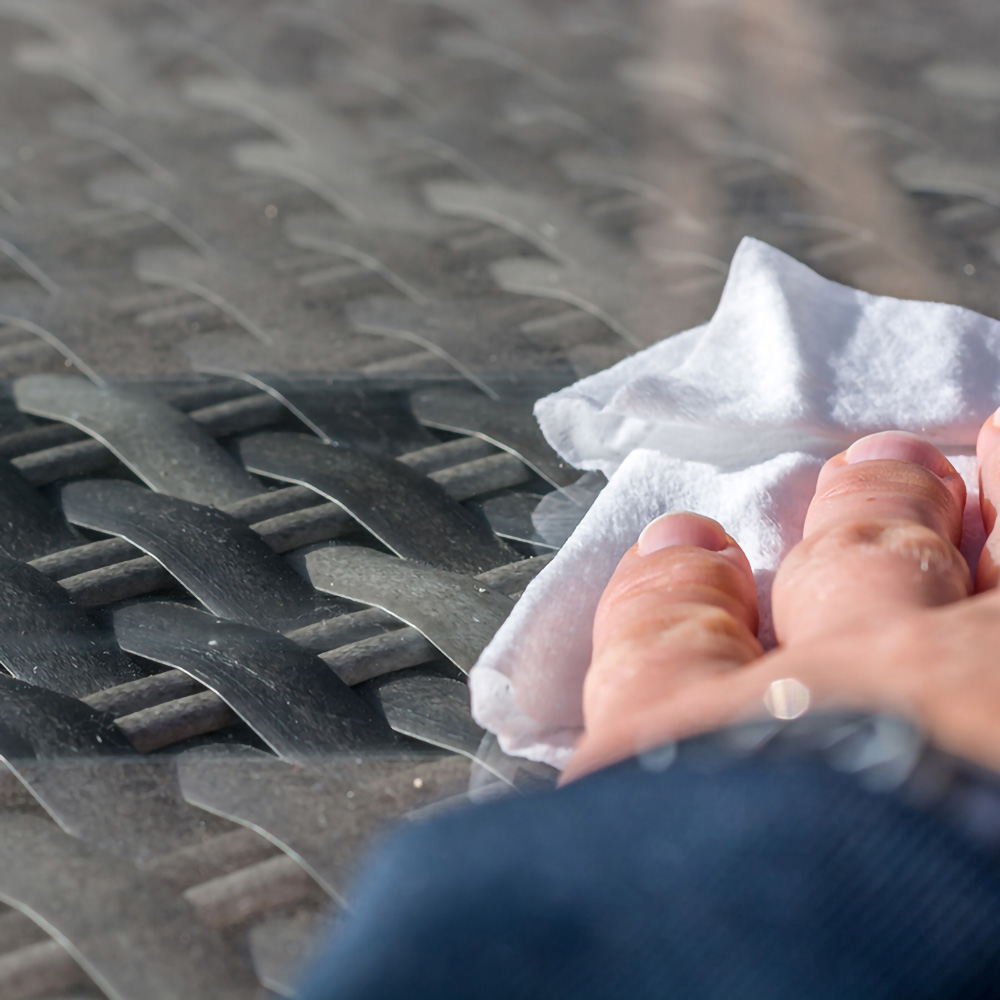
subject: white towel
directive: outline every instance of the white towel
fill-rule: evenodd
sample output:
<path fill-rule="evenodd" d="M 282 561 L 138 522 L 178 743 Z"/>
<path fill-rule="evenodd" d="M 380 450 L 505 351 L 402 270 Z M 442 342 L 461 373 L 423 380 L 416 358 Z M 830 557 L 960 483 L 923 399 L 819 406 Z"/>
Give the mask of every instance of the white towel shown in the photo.
<path fill-rule="evenodd" d="M 665 340 L 536 404 L 535 412 L 545 436 L 564 459 L 577 468 L 602 471 L 610 481 L 553 562 L 533 581 L 470 675 L 473 712 L 480 724 L 497 734 L 504 751 L 563 767 L 582 728 L 581 690 L 590 655 L 592 622 L 598 599 L 616 565 L 649 520 L 664 512 L 687 509 L 718 519 L 743 547 L 755 572 L 762 611 L 761 640 L 771 645 L 770 584 L 781 559 L 800 538 L 804 516 L 822 462 L 865 434 L 894 427 L 920 434 L 944 450 L 970 488 L 963 547 L 971 566 L 984 538 L 979 516 L 974 447 L 979 426 L 1000 401 L 1000 322 L 956 306 L 874 296 L 824 279 L 790 257 L 759 241 L 746 238 L 737 250 L 718 308 L 710 323 Z"/>

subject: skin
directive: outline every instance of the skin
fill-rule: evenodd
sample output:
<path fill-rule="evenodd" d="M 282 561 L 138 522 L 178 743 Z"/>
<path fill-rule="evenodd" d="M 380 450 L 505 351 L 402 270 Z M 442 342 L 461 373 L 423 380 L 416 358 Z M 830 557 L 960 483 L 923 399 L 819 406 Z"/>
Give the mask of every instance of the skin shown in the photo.
<path fill-rule="evenodd" d="M 566 782 L 661 743 L 761 714 L 769 703 L 807 698 L 810 708 L 845 707 L 896 712 L 910 716 L 940 747 L 1000 771 L 1000 527 L 1000 428 L 990 419 L 982 426 L 977 443 L 983 516 L 988 536 L 974 582 L 959 551 L 965 485 L 945 457 L 932 444 L 894 430 L 862 439 L 824 465 L 806 519 L 803 540 L 788 554 L 774 581 L 773 606 L 778 647 L 765 654 L 758 642 L 756 592 L 747 558 L 720 524 L 690 512 L 665 515 L 651 523 L 621 561 L 601 599 L 595 619 L 593 657 L 584 685 L 584 730 L 562 779 Z"/>

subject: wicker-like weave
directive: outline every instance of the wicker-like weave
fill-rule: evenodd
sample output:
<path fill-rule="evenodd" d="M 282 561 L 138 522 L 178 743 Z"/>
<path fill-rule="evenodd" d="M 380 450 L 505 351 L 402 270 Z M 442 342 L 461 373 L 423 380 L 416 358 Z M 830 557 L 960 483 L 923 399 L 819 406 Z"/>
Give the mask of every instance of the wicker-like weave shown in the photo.
<path fill-rule="evenodd" d="M 576 480 L 540 437 L 530 411 L 536 398 L 711 315 L 738 239 L 752 233 L 837 279 L 877 292 L 945 299 L 997 315 L 1000 79 L 992 65 L 997 33 L 990 0 L 918 5 L 902 0 L 785 4 L 496 0 L 0 0 L 0 665 L 0 955 L 0 998 L 233 998 L 292 993 L 298 964 L 326 919 L 349 904 L 352 879 L 365 850 L 387 823 L 470 800 L 549 786 L 551 771 L 506 757 L 469 716 L 465 672 L 561 539 L 530 520 L 539 497 Z"/>

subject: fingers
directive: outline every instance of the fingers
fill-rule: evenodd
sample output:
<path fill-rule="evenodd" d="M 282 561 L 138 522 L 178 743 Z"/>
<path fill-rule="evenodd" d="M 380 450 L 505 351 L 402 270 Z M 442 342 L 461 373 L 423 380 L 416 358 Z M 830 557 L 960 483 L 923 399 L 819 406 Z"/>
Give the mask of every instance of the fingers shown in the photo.
<path fill-rule="evenodd" d="M 656 727 L 662 724 L 662 706 L 680 689 L 697 678 L 734 671 L 763 653 L 756 638 L 757 616 L 756 592 L 751 569 L 741 549 L 715 521 L 691 513 L 665 514 L 651 523 L 621 561 L 603 595 L 595 617 L 593 657 L 584 685 L 585 732 L 564 775 L 564 781 L 631 755 L 665 737 Z"/>
<path fill-rule="evenodd" d="M 1000 534 L 997 530 L 997 511 L 1000 506 L 1000 425 L 996 422 L 1000 419 L 995 413 L 983 425 L 977 438 L 977 456 L 979 468 L 981 510 L 987 538 L 978 566 L 976 580 L 976 592 L 995 589 L 1000 581 Z"/>
<path fill-rule="evenodd" d="M 676 736 L 720 723 L 753 701 L 760 682 L 756 669 L 741 669 L 762 655 L 756 636 L 757 608 L 752 574 L 743 552 L 718 524 L 690 513 L 657 518 L 622 560 L 602 598 L 595 618 L 593 659 L 583 687 L 585 729 L 563 778 L 569 780 Z M 958 551 L 966 491 L 960 476 L 938 450 L 910 434 L 887 432 L 862 439 L 823 466 L 805 524 L 804 539 L 785 560 L 774 583 L 773 600 L 777 636 L 784 644 L 851 633 L 854 626 L 888 622 L 901 611 L 954 603 L 972 592 L 968 568 Z M 1000 496 L 1000 457 L 984 464 L 984 493 Z M 985 454 L 1000 454 L 1000 426 L 995 439 L 989 438 Z M 983 504 L 994 521 L 997 507 Z"/>
<path fill-rule="evenodd" d="M 787 644 L 880 620 L 899 611 L 948 604 L 971 593 L 971 581 L 967 565 L 958 551 L 966 491 L 962 479 L 939 450 L 910 434 L 892 431 L 865 437 L 824 465 L 805 521 L 803 541 L 787 556 L 775 579 L 772 599 L 778 640 Z"/>

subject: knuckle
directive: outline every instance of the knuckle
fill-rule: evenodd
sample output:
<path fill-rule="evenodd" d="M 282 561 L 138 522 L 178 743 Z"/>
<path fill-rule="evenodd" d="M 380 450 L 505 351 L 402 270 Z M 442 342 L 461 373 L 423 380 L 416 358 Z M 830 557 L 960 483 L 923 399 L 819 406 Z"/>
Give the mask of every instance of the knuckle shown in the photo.
<path fill-rule="evenodd" d="M 885 533 L 883 545 L 891 553 L 918 564 L 922 571 L 941 572 L 954 569 L 960 556 L 954 545 L 934 530 L 916 523 L 903 523 L 890 527 Z"/>
<path fill-rule="evenodd" d="M 747 633 L 746 626 L 740 622 L 728 611 L 719 607 L 700 605 L 676 626 L 680 634 L 692 637 L 721 638 L 733 638 L 742 639 Z"/>
<path fill-rule="evenodd" d="M 947 482 L 922 466 L 894 462 L 886 463 L 872 461 L 845 468 L 830 477 L 816 493 L 806 518 L 807 527 L 817 529 L 850 517 L 852 512 L 864 518 L 905 517 L 937 528 L 947 535 L 955 535 L 959 530 L 965 503 L 965 488 L 959 476 L 951 476 Z"/>
<path fill-rule="evenodd" d="M 621 661 L 648 658 L 664 662 L 682 659 L 732 656 L 734 648 L 756 647 L 756 639 L 745 624 L 727 609 L 707 604 L 693 603 L 680 603 L 638 625 L 634 623 L 629 627 L 610 633 L 597 651 Z M 736 659 L 745 658 L 741 652 Z"/>
<path fill-rule="evenodd" d="M 890 560 L 933 576 L 968 571 L 963 558 L 953 544 L 934 529 L 914 521 L 863 521 L 835 525 L 822 529 L 803 541 L 790 556 L 788 569 L 794 573 L 821 566 L 829 568 L 845 560 L 855 563 L 869 559 Z"/>
<path fill-rule="evenodd" d="M 739 569 L 718 553 L 702 549 L 679 547 L 646 558 L 640 563 L 634 563 L 624 572 L 618 574 L 613 578 L 602 599 L 603 611 L 612 613 L 623 605 L 651 594 L 664 594 L 693 586 L 713 589 L 725 593 L 739 593 L 741 581 Z"/>
<path fill-rule="evenodd" d="M 928 494 L 946 499 L 950 496 L 943 480 L 929 469 L 913 463 L 871 461 L 845 467 L 829 478 L 822 490 L 818 491 L 817 498 L 825 501 L 862 493 L 917 494 Z"/>

